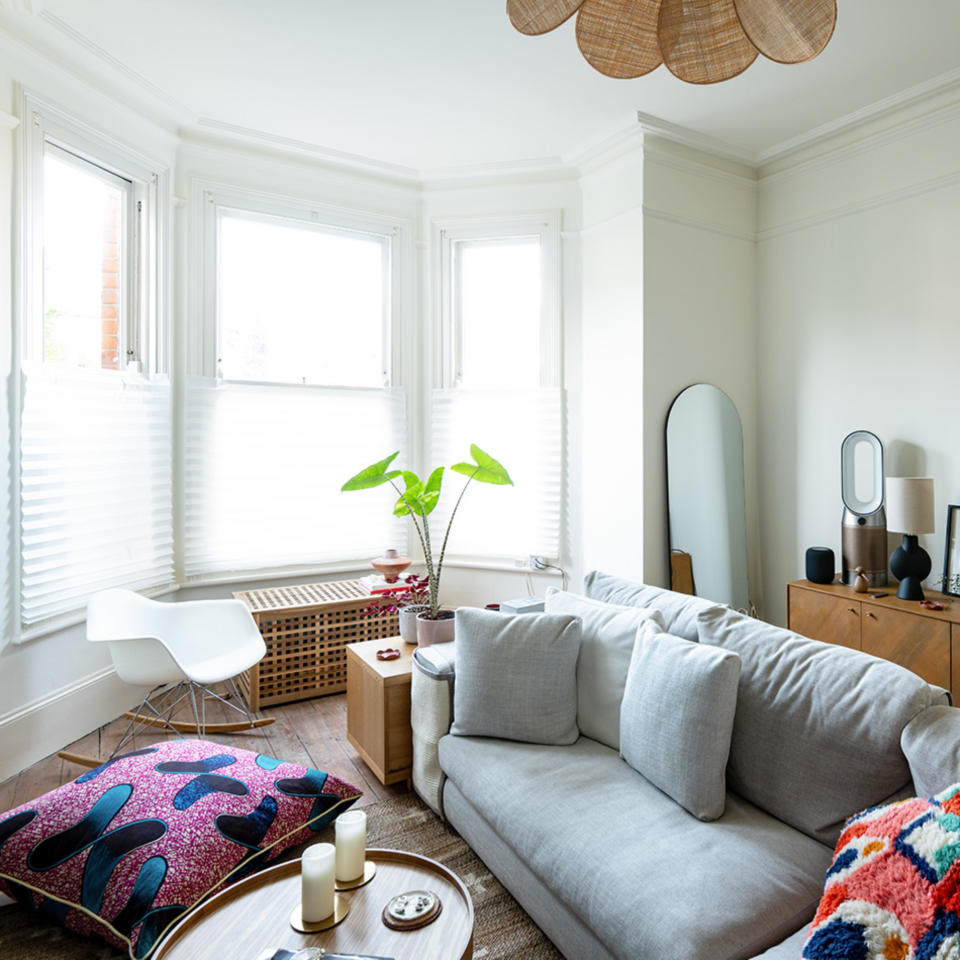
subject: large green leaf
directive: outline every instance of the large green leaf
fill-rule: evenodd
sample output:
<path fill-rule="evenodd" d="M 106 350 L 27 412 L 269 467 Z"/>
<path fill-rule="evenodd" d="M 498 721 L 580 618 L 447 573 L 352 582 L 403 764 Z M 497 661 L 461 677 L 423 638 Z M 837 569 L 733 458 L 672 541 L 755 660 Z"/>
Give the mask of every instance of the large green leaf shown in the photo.
<path fill-rule="evenodd" d="M 403 476 L 406 486 L 403 496 L 396 501 L 393 512 L 395 516 L 402 517 L 411 513 L 411 507 L 417 515 L 429 515 L 435 508 L 440 496 L 440 490 L 444 468 L 440 467 L 432 472 L 426 482 L 420 481 L 416 474 L 410 471 L 404 471 Z"/>
<path fill-rule="evenodd" d="M 410 514 L 412 508 L 419 513 L 420 502 L 425 484 L 411 471 L 405 471 L 404 476 L 406 488 L 402 496 L 398 498 L 394 506 L 393 512 L 395 516 L 400 517 Z"/>
<path fill-rule="evenodd" d="M 473 443 L 469 449 L 476 463 L 468 463 L 464 462 L 453 465 L 451 469 L 456 472 L 465 475 L 481 482 L 500 485 L 513 485 L 513 482 L 505 468 L 495 459 L 487 454 Z"/>
<path fill-rule="evenodd" d="M 435 508 L 439 500 L 443 475 L 445 467 L 441 466 L 435 469 L 430 475 L 426 482 L 422 499 L 422 504 L 425 515 L 429 515 Z"/>
<path fill-rule="evenodd" d="M 346 482 L 342 487 L 341 491 L 352 491 L 377 487 L 401 475 L 401 470 L 393 470 L 388 472 L 388 467 L 399 454 L 399 450 L 384 459 L 367 467 Z"/>

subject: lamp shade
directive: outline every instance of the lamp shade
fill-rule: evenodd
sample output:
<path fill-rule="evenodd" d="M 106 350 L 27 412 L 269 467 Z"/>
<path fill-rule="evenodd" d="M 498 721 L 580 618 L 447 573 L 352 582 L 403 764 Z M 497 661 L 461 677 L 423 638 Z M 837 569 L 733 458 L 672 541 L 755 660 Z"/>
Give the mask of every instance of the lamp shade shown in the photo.
<path fill-rule="evenodd" d="M 934 511 L 934 483 L 932 478 L 896 477 L 886 477 L 886 507 L 887 529 L 892 532 L 912 535 L 932 533 L 935 531 Z"/>

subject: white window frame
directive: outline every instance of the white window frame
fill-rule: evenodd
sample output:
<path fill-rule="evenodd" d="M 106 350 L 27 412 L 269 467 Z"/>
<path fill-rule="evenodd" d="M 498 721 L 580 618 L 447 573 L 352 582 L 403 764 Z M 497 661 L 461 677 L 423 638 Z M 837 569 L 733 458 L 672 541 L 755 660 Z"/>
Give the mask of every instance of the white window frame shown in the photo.
<path fill-rule="evenodd" d="M 168 374 L 172 355 L 172 332 L 169 318 L 171 275 L 170 243 L 172 199 L 169 167 L 104 133 L 27 88 L 19 87 L 19 204 L 16 211 L 20 243 L 15 246 L 13 357 L 23 384 L 25 371 L 43 364 L 42 323 L 43 287 L 43 158 L 46 144 L 130 183 L 133 194 L 130 208 L 135 224 L 125 223 L 123 229 L 136 231 L 125 251 L 127 330 L 118 330 L 118 371 L 98 369 L 96 373 L 108 378 L 124 377 L 130 370 L 149 374 Z M 13 552 L 10 562 L 10 620 L 13 643 L 22 643 L 84 621 L 84 609 L 26 627 L 20 622 L 22 532 L 21 504 L 19 496 L 9 506 Z M 19 478 L 21 470 L 21 420 L 23 400 L 21 388 L 12 394 L 10 448 L 12 466 Z M 176 583 L 149 592 L 160 593 L 176 589 Z"/>
<path fill-rule="evenodd" d="M 562 268 L 561 245 L 562 213 L 555 210 L 527 213 L 440 219 L 432 222 L 434 320 L 429 333 L 430 349 L 433 359 L 432 384 L 436 388 L 457 390 L 460 386 L 460 345 L 462 338 L 456 300 L 456 248 L 459 241 L 508 239 L 512 237 L 539 237 L 541 255 L 540 388 L 556 388 L 562 406 L 564 391 L 564 363 L 562 321 Z M 526 558 L 452 555 L 445 562 L 446 566 L 502 570 L 514 570 Z M 560 439 L 561 489 L 566 486 L 566 417 L 561 413 Z M 565 551 L 564 540 L 566 500 L 561 501 L 558 533 L 560 555 Z M 429 433 L 433 399 L 427 398 L 424 417 Z M 559 563 L 563 556 L 545 558 Z"/>
<path fill-rule="evenodd" d="M 170 354 L 170 332 L 166 317 L 168 294 L 170 179 L 168 168 L 99 131 L 27 90 L 22 94 L 21 183 L 21 241 L 19 355 L 23 367 L 43 362 L 42 323 L 43 293 L 43 160 L 48 142 L 58 154 L 89 170 L 88 163 L 113 183 L 118 179 L 129 183 L 130 201 L 122 230 L 121 273 L 123 279 L 121 321 L 118 327 L 118 366 L 122 372 L 129 363 L 144 373 L 167 373 Z"/>
<path fill-rule="evenodd" d="M 219 376 L 218 229 L 221 214 L 225 213 L 262 222 L 287 223 L 291 222 L 327 233 L 350 233 L 388 242 L 388 254 L 384 277 L 386 314 L 383 325 L 383 387 L 400 385 L 402 378 L 400 350 L 395 349 L 401 342 L 401 276 L 406 224 L 397 219 L 281 195 L 272 194 L 196 178 L 191 187 L 191 208 L 194 212 L 192 230 L 195 243 L 192 248 L 202 251 L 191 278 L 192 301 L 201 305 L 201 322 L 193 325 L 191 341 L 188 346 L 190 372 L 205 376 Z"/>
<path fill-rule="evenodd" d="M 460 386 L 462 363 L 462 334 L 456 299 L 457 244 L 461 241 L 478 240 L 495 240 L 535 236 L 539 238 L 541 254 L 540 384 L 544 387 L 563 387 L 563 360 L 560 304 L 561 300 L 561 215 L 557 210 L 523 215 L 480 217 L 435 221 L 434 226 L 434 247 L 440 257 L 436 266 L 439 279 L 439 332 L 435 355 L 434 384 L 444 387 Z"/>

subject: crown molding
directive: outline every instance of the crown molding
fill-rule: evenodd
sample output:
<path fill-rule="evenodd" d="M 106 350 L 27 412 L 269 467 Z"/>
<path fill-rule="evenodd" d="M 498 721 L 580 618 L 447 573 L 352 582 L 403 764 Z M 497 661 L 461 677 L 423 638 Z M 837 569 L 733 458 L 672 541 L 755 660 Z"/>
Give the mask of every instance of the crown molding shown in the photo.
<path fill-rule="evenodd" d="M 736 146 L 727 142 L 642 112 L 638 110 L 637 119 L 641 128 L 645 134 L 655 135 L 698 151 L 751 167 L 756 166 L 757 158 L 754 152 Z"/>
<path fill-rule="evenodd" d="M 40 20 L 49 25 L 74 44 L 112 70 L 120 74 L 131 84 L 152 100 L 163 107 L 182 122 L 196 117 L 196 113 L 160 87 L 154 84 L 62 19 L 51 12 L 45 10 L 38 15 Z M 32 0 L 23 0 L 28 3 Z"/>
<path fill-rule="evenodd" d="M 929 101 L 943 94 L 960 93 L 960 67 L 873 103 L 760 152 L 754 160 L 759 167 L 789 161 L 803 152 L 822 145 L 829 150 L 829 141 L 844 134 L 848 134 L 912 107 L 920 107 Z"/>
<path fill-rule="evenodd" d="M 0 110 L 0 129 L 14 130 L 19 124 L 19 118 L 5 111 Z"/>
<path fill-rule="evenodd" d="M 330 166 L 354 172 L 361 172 L 391 181 L 411 185 L 419 182 L 419 170 L 405 166 L 382 161 L 360 155 L 335 150 L 307 141 L 300 140 L 210 118 L 202 117 L 196 121 L 195 126 L 205 131 L 210 131 L 223 140 L 253 144 L 273 151 L 310 158 Z"/>

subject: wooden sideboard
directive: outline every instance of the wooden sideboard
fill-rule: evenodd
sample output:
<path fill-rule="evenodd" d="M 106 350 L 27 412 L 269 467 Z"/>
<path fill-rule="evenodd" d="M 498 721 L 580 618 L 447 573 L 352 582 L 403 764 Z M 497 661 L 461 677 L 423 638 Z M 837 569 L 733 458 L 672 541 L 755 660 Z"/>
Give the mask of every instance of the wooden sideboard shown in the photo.
<path fill-rule="evenodd" d="M 937 611 L 921 608 L 918 602 L 900 600 L 896 595 L 896 585 L 871 592 L 886 592 L 887 596 L 876 599 L 839 583 L 823 585 L 800 579 L 787 584 L 787 625 L 790 630 L 815 639 L 854 648 L 902 665 L 931 683 L 951 690 L 955 703 L 960 703 L 960 601 L 933 591 L 925 591 L 926 598 L 943 602 L 945 610 Z"/>

